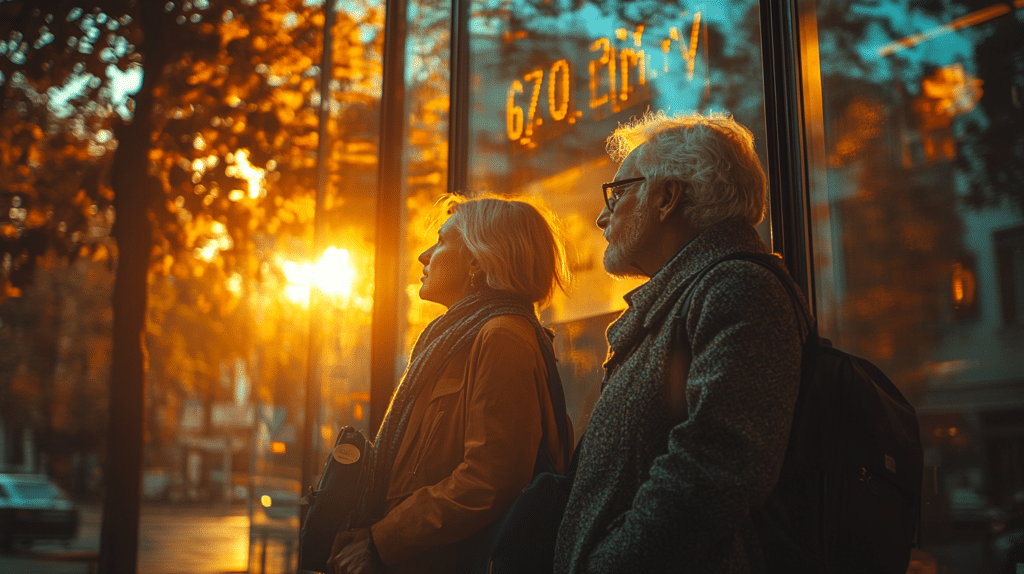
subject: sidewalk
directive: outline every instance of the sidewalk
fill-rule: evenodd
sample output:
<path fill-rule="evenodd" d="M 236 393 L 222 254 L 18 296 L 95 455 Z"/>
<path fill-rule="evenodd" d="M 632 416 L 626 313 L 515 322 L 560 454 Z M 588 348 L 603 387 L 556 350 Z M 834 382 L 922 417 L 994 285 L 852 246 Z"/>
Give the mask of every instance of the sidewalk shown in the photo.
<path fill-rule="evenodd" d="M 246 506 L 213 507 L 145 506 L 141 515 L 138 560 L 138 574 L 234 574 L 247 572 L 249 560 L 249 521 Z M 90 574 L 98 556 L 102 508 L 95 505 L 84 505 L 80 507 L 81 517 L 78 537 L 68 544 L 45 542 L 36 543 L 29 548 L 21 547 L 14 552 L 0 555 L 0 574 Z"/>

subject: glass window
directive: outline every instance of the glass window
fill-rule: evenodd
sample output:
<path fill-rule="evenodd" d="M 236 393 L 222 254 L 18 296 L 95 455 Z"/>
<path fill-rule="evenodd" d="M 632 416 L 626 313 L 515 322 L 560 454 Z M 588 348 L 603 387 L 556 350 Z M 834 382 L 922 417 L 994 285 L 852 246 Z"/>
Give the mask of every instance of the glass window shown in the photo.
<path fill-rule="evenodd" d="M 652 111 L 674 113 L 718 111 L 730 113 L 752 130 L 764 163 L 764 123 L 758 2 L 748 1 L 725 4 L 556 1 L 474 3 L 469 29 L 471 37 L 470 193 L 485 192 L 529 197 L 546 206 L 562 221 L 576 286 L 569 296 L 557 296 L 544 319 L 560 326 L 557 339 L 569 411 L 579 437 L 596 397 L 607 346 L 603 331 L 625 306 L 622 296 L 640 283 L 635 280 L 613 281 L 603 270 L 602 260 L 605 244 L 595 221 L 604 204 L 600 184 L 612 180 L 618 167 L 606 156 L 604 140 L 618 124 Z M 767 223 L 758 228 L 768 241 Z"/>
<path fill-rule="evenodd" d="M 925 450 L 923 547 L 914 558 L 936 571 L 962 572 L 1003 569 L 1011 536 L 1020 532 L 1024 487 L 1024 339 L 1021 320 L 1022 165 L 1024 134 L 1021 95 L 1024 84 L 1024 4 L 963 1 L 890 4 L 856 0 L 810 4 L 816 26 L 802 26 L 805 61 L 820 58 L 820 68 L 805 71 L 821 83 L 822 116 L 808 118 L 808 123 L 824 125 L 821 160 L 811 167 L 811 210 L 816 297 L 822 332 L 843 348 L 879 364 L 917 408 Z"/>
<path fill-rule="evenodd" d="M 252 380 L 247 441 L 239 461 L 241 474 L 249 473 L 248 493 L 249 525 L 248 571 L 263 574 L 296 571 L 300 509 L 299 500 L 308 485 L 314 485 L 342 427 L 351 425 L 370 437 L 370 334 L 375 256 L 376 207 L 384 8 L 382 1 L 343 5 L 325 2 L 313 9 L 313 38 L 331 47 L 330 55 L 316 63 L 324 66 L 320 80 L 326 89 L 313 91 L 309 103 L 318 125 L 315 153 L 308 154 L 304 170 L 311 193 L 296 200 L 302 233 L 268 235 L 261 246 L 266 256 L 266 281 L 254 289 L 251 322 L 257 337 L 249 359 L 239 368 Z M 303 473 L 307 446 L 316 468 Z M 309 52 L 320 58 L 321 45 L 309 45 Z"/>
<path fill-rule="evenodd" d="M 429 322 L 444 312 L 442 305 L 422 300 L 418 295 L 422 266 L 415 258 L 436 241 L 436 232 L 445 219 L 435 204 L 447 191 L 448 165 L 450 82 L 450 37 L 452 2 L 448 0 L 418 0 L 410 3 L 406 55 L 406 105 L 408 110 L 403 165 L 405 202 L 402 222 L 404 239 L 398 261 L 400 277 L 404 278 L 405 296 L 402 301 L 405 320 L 399 327 L 403 334 L 396 358 L 396 373 L 402 373 L 416 339 Z"/>

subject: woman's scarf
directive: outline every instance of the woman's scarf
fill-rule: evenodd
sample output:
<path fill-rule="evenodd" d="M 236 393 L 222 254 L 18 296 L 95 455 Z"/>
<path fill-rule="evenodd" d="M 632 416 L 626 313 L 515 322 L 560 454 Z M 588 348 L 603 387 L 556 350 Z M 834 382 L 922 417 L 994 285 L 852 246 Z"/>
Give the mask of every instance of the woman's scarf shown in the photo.
<path fill-rule="evenodd" d="M 454 355 L 472 343 L 485 323 L 496 317 L 504 315 L 518 315 L 529 319 L 537 329 L 539 342 L 545 355 L 553 355 L 551 334 L 539 324 L 532 302 L 514 294 L 485 288 L 460 300 L 450 307 L 447 312 L 430 323 L 417 340 L 412 351 L 410 363 L 391 401 L 366 462 L 367 466 L 357 488 L 360 492 L 359 503 L 351 527 L 366 527 L 382 518 L 391 471 L 413 410 L 414 403 L 423 385 L 435 381 Z"/>

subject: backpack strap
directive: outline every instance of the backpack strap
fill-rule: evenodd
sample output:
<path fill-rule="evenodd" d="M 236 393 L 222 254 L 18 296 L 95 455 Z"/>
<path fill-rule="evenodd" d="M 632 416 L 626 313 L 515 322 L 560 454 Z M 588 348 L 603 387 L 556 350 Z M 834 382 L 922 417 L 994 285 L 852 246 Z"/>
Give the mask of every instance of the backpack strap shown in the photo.
<path fill-rule="evenodd" d="M 682 319 L 682 328 L 685 334 L 685 326 L 693 296 L 699 283 L 713 268 L 722 263 L 735 260 L 748 261 L 760 265 L 773 273 L 780 281 L 786 289 L 790 297 L 792 305 L 797 314 L 803 318 L 808 330 L 808 340 L 816 341 L 820 340 L 818 333 L 816 320 L 801 302 L 796 284 L 781 268 L 778 261 L 778 257 L 772 254 L 741 251 L 724 255 L 715 260 L 700 271 L 693 280 L 693 284 L 689 289 L 678 317 Z"/>
<path fill-rule="evenodd" d="M 564 467 L 567 472 L 571 462 L 572 454 L 569 449 L 569 438 L 568 423 L 565 416 L 567 411 L 564 390 L 557 367 L 557 360 L 553 353 L 553 346 L 549 348 L 543 341 L 539 342 L 547 370 L 547 386 L 549 395 L 556 418 L 556 431 L 563 447 Z M 534 477 L 540 472 L 548 471 L 554 472 L 556 468 L 553 454 L 547 446 L 547 431 L 542 437 L 534 472 Z"/>

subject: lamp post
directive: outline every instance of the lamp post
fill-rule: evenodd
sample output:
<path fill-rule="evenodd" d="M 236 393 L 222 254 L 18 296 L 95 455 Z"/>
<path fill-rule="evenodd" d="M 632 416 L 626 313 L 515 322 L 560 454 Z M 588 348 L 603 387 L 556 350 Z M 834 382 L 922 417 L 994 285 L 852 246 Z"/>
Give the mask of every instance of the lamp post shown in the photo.
<path fill-rule="evenodd" d="M 326 240 L 326 225 L 323 214 L 328 182 L 327 160 L 329 153 L 329 142 L 327 127 L 330 116 L 329 104 L 331 97 L 330 81 L 333 73 L 333 40 L 332 31 L 335 20 L 335 1 L 329 0 L 323 4 L 325 11 L 320 75 L 317 168 L 317 182 L 314 212 L 314 230 L 313 253 L 323 253 Z M 321 388 L 318 357 L 319 329 L 318 315 L 314 311 L 321 303 L 322 293 L 314 281 L 309 291 L 309 324 L 307 370 L 302 430 L 299 441 L 302 455 L 301 483 L 304 488 L 312 484 L 317 472 L 317 452 L 314 436 L 318 435 Z M 301 519 L 305 518 L 303 509 Z"/>

